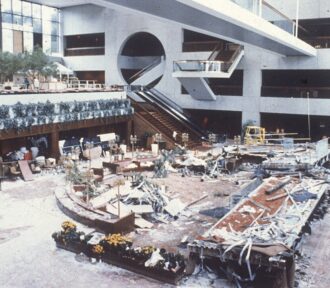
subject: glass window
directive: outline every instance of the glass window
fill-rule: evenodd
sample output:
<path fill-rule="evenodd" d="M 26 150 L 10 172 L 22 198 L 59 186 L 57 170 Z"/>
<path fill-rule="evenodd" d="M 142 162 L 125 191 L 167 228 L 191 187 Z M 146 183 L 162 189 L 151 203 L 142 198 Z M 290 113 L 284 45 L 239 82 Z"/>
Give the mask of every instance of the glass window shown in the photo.
<path fill-rule="evenodd" d="M 29 2 L 22 2 L 22 12 L 24 16 L 26 16 L 31 17 L 32 15 L 32 4 Z"/>
<path fill-rule="evenodd" d="M 37 4 L 34 4 L 33 2 L 32 7 L 32 14 L 33 18 L 39 18 L 40 20 L 41 16 L 41 5 Z"/>
<path fill-rule="evenodd" d="M 21 0 L 12 0 L 12 9 L 14 14 L 21 15 L 22 13 L 22 4 Z"/>
<path fill-rule="evenodd" d="M 58 10 L 55 8 L 46 6 L 42 6 L 42 18 L 45 20 L 49 20 L 58 21 Z"/>
<path fill-rule="evenodd" d="M 6 12 L 11 13 L 12 11 L 11 0 L 1 0 L 1 8 L 2 12 Z"/>
<path fill-rule="evenodd" d="M 24 51 L 32 52 L 33 50 L 33 33 L 29 32 L 24 32 L 24 36 L 23 34 L 24 39 L 23 44 L 24 42 Z"/>
<path fill-rule="evenodd" d="M 5 29 L 3 29 L 2 32 L 2 46 L 4 52 L 9 52 L 13 53 L 13 30 Z"/>
<path fill-rule="evenodd" d="M 58 53 L 59 51 L 59 37 L 57 36 L 52 35 L 51 38 L 51 52 L 54 53 Z"/>
<path fill-rule="evenodd" d="M 51 22 L 51 34 L 54 35 L 59 35 L 59 23 L 57 22 Z"/>
<path fill-rule="evenodd" d="M 50 35 L 51 33 L 51 22 L 46 20 L 43 20 L 42 23 L 42 31 L 45 35 L 46 34 Z"/>
<path fill-rule="evenodd" d="M 51 53 L 51 35 L 47 35 L 43 34 L 43 49 L 44 53 L 49 54 Z"/>
<path fill-rule="evenodd" d="M 41 19 L 33 19 L 33 31 L 36 33 L 42 33 L 42 24 Z"/>
<path fill-rule="evenodd" d="M 18 15 L 13 15 L 13 24 L 21 26 L 23 25 L 23 21 L 22 16 Z"/>
<path fill-rule="evenodd" d="M 59 16 L 59 10 L 55 8 L 53 8 L 51 20 L 54 21 L 58 22 L 60 21 Z"/>
<path fill-rule="evenodd" d="M 23 30 L 26 31 L 31 31 L 32 33 L 33 29 L 32 18 L 30 17 L 23 17 Z"/>
<path fill-rule="evenodd" d="M 2 13 L 2 23 L 10 23 L 11 25 L 12 21 L 12 14 L 4 13 Z"/>

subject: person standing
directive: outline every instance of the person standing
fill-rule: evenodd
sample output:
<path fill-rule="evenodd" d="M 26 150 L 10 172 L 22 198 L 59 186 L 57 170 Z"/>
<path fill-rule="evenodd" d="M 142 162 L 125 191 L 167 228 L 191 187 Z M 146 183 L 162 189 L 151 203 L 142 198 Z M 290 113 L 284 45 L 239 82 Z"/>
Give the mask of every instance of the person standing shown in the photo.
<path fill-rule="evenodd" d="M 34 79 L 33 85 L 34 83 L 34 89 L 38 90 L 39 92 L 40 83 L 38 78 L 36 76 Z"/>
<path fill-rule="evenodd" d="M 24 83 L 26 90 L 28 90 L 30 86 L 30 83 L 27 77 L 24 78 Z"/>

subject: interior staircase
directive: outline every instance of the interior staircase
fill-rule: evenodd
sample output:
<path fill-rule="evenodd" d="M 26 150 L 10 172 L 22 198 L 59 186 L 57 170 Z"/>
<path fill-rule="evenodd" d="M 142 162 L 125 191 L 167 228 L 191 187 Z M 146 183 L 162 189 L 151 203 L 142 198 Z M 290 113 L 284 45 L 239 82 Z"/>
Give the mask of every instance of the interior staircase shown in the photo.
<path fill-rule="evenodd" d="M 162 134 L 169 147 L 173 147 L 175 143 L 183 145 L 182 138 L 182 133 L 189 133 L 189 140 L 186 144 L 187 148 L 192 148 L 201 145 L 202 137 L 206 137 L 205 133 L 195 124 L 193 122 L 188 114 L 179 109 L 175 109 L 174 105 L 165 104 L 164 101 L 160 101 L 155 92 L 155 89 L 148 89 L 144 91 L 137 91 L 128 93 L 129 97 L 133 92 L 146 101 L 144 102 L 139 102 L 133 99 L 137 97 L 131 97 L 131 101 L 134 108 L 136 117 L 146 123 L 156 131 Z M 177 134 L 176 140 L 173 138 L 173 134 L 174 130 Z"/>

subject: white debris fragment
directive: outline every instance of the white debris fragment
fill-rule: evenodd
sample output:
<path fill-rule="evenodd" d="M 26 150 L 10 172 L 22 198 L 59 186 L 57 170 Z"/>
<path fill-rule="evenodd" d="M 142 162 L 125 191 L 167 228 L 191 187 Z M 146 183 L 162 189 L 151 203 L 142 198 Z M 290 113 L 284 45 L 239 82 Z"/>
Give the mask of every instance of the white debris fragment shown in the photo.
<path fill-rule="evenodd" d="M 243 213 L 253 213 L 251 214 L 258 212 L 253 207 L 248 205 L 244 205 L 241 209 L 238 210 L 238 212 Z"/>
<path fill-rule="evenodd" d="M 167 212 L 172 216 L 176 216 L 182 211 L 185 209 L 186 205 L 182 203 L 179 199 L 172 199 L 164 209 Z"/>
<path fill-rule="evenodd" d="M 153 252 L 150 258 L 150 259 L 145 262 L 145 267 L 154 267 L 159 261 L 164 260 L 165 260 L 160 254 L 160 249 L 157 249 L 157 250 Z"/>

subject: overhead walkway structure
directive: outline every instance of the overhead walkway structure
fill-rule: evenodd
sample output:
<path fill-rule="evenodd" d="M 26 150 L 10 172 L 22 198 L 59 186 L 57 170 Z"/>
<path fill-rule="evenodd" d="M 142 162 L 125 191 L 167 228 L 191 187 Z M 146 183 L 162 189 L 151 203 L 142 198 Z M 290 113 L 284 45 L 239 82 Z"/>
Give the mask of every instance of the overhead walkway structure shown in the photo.
<path fill-rule="evenodd" d="M 255 8 L 260 12 L 256 14 L 241 3 L 247 1 L 221 0 L 146 0 L 141 1 L 131 0 L 97 0 L 92 3 L 112 8 L 114 7 L 154 16 L 158 18 L 165 19 L 182 25 L 182 27 L 191 30 L 227 40 L 241 45 L 250 44 L 275 53 L 287 56 L 316 56 L 316 49 L 294 35 L 294 27 L 288 33 L 281 25 L 275 25 L 283 22 L 278 19 L 284 15 L 270 15 L 268 12 L 263 19 L 261 13 L 263 7 Z M 259 3 L 266 3 L 266 1 L 253 0 Z"/>
<path fill-rule="evenodd" d="M 174 61 L 173 66 L 173 77 L 177 78 L 192 97 L 198 100 L 211 101 L 216 100 L 216 96 L 213 92 L 208 83 L 208 78 L 230 78 L 237 67 L 244 54 L 244 50 L 242 46 L 233 44 L 226 45 L 224 49 L 219 43 L 215 48 L 207 60 L 192 60 Z"/>

